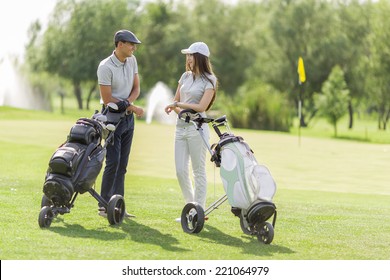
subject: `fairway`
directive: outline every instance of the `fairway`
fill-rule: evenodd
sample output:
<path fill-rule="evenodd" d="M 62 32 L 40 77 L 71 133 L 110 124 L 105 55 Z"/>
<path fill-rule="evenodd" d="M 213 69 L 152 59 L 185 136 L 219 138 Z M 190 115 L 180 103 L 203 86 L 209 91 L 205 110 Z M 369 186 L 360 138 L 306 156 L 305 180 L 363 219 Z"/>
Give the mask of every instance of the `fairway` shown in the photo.
<path fill-rule="evenodd" d="M 76 260 L 80 259 L 123 260 L 180 260 L 213 259 L 217 260 L 250 259 L 285 260 L 386 260 L 390 259 L 390 144 L 374 144 L 342 140 L 302 137 L 299 146 L 297 136 L 288 134 L 234 129 L 234 133 L 243 136 L 254 151 L 258 161 L 267 165 L 274 177 L 278 188 L 274 200 L 278 210 L 274 239 L 271 245 L 265 245 L 241 232 L 239 220 L 231 214 L 229 205 L 225 203 L 211 214 L 202 231 L 195 235 L 185 234 L 175 219 L 179 216 L 184 203 L 175 175 L 173 155 L 174 127 L 154 123 L 149 125 L 137 120 L 135 134 L 126 183 L 126 207 L 138 218 L 125 220 L 120 226 L 110 226 L 107 220 L 97 215 L 97 201 L 87 193 L 79 196 L 71 213 L 58 217 L 47 230 L 39 228 L 37 219 L 39 214 L 43 183 L 48 161 L 55 150 L 65 139 L 75 120 L 56 118 L 31 119 L 0 120 L 0 205 L 2 213 L 0 217 L 0 259 L 33 260 Z M 224 193 L 218 170 L 208 161 L 208 205 Z M 96 185 L 96 190 L 100 191 L 101 174 Z M 213 132 L 211 142 L 217 142 Z"/>

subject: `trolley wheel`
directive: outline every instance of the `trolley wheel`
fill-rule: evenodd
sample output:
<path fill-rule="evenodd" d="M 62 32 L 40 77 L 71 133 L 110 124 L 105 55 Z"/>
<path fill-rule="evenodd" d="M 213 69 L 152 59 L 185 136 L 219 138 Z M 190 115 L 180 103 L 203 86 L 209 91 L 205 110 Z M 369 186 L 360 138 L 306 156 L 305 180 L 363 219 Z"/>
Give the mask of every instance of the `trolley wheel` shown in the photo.
<path fill-rule="evenodd" d="M 262 222 L 264 223 L 260 223 L 257 229 L 257 238 L 259 242 L 263 242 L 265 244 L 269 244 L 273 241 L 274 235 L 274 229 L 272 225 L 268 222 Z"/>
<path fill-rule="evenodd" d="M 242 211 L 239 217 L 240 217 L 240 226 L 244 234 L 251 235 L 253 234 L 253 231 L 252 231 L 250 226 L 249 226 L 247 221 L 246 220 L 243 216 Z"/>
<path fill-rule="evenodd" d="M 55 216 L 52 209 L 48 206 L 44 206 L 40 211 L 38 221 L 40 227 L 42 228 L 46 228 L 50 227 L 51 224 L 53 219 Z"/>
<path fill-rule="evenodd" d="M 52 201 L 45 195 L 42 196 L 41 204 L 41 208 L 45 206 L 49 206 L 53 205 Z"/>
<path fill-rule="evenodd" d="M 185 205 L 182 211 L 181 216 L 181 225 L 184 232 L 189 233 L 198 233 L 203 229 L 205 218 L 204 211 L 202 207 L 197 203 L 193 202 L 195 203 L 189 203 Z"/>
<path fill-rule="evenodd" d="M 110 224 L 113 225 L 120 224 L 123 220 L 125 212 L 125 203 L 123 197 L 120 195 L 113 195 L 109 201 L 107 209 L 107 218 Z"/>

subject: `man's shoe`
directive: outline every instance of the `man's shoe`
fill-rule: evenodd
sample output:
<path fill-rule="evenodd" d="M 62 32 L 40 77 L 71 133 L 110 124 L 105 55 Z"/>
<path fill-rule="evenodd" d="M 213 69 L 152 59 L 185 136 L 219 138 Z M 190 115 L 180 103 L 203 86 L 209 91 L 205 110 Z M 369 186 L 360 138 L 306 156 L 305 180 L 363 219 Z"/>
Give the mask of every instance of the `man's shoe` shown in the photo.
<path fill-rule="evenodd" d="M 126 211 L 124 215 L 124 217 L 129 218 L 136 218 L 136 216 L 132 214 L 131 214 Z"/>
<path fill-rule="evenodd" d="M 100 207 L 98 210 L 98 214 L 101 216 L 106 218 L 107 216 L 106 209 L 104 207 Z"/>

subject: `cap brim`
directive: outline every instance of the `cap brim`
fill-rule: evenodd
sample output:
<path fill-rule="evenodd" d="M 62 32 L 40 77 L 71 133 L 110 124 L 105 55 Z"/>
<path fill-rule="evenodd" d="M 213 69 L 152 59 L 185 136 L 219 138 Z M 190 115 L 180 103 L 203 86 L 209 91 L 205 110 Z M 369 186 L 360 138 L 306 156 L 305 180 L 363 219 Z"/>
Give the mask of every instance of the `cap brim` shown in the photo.
<path fill-rule="evenodd" d="M 181 52 L 183 54 L 192 54 L 195 52 L 190 51 L 190 49 L 182 49 Z"/>

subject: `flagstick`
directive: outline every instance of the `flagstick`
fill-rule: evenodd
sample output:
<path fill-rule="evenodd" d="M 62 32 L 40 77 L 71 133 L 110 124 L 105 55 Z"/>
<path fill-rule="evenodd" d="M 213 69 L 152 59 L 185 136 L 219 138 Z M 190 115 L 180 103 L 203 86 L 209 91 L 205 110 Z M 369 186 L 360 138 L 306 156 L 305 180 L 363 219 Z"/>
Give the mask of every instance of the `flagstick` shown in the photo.
<path fill-rule="evenodd" d="M 306 80 L 306 76 L 304 67 L 304 63 L 302 57 L 299 57 L 298 62 L 298 70 L 297 68 L 298 76 L 298 80 L 300 88 L 299 94 L 298 111 L 298 119 L 299 123 L 298 132 L 298 143 L 300 147 L 301 141 L 301 128 L 302 108 L 302 102 L 303 88 L 303 84 Z"/>
<path fill-rule="evenodd" d="M 299 124 L 298 131 L 298 142 L 300 148 L 301 140 L 301 99 L 299 99 L 298 108 L 298 120 Z"/>

